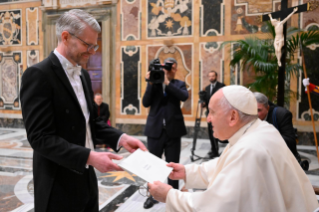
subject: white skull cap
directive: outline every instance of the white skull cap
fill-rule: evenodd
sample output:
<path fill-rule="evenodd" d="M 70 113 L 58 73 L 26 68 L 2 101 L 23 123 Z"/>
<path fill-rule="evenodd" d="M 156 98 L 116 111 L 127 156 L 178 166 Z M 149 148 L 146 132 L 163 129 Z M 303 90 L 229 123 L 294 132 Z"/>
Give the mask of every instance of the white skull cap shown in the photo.
<path fill-rule="evenodd" d="M 236 85 L 229 85 L 231 86 L 226 86 L 222 88 L 223 93 L 225 97 L 230 104 L 232 106 L 243 113 L 250 115 L 257 115 L 258 113 L 257 101 L 255 97 L 251 91 L 245 87 L 244 86 Z"/>

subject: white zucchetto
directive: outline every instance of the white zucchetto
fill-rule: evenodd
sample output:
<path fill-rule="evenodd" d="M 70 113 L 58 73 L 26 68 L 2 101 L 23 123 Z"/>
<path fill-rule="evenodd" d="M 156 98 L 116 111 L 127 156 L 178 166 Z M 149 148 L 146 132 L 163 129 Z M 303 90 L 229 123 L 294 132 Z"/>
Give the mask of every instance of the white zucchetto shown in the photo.
<path fill-rule="evenodd" d="M 232 106 L 243 113 L 250 115 L 256 115 L 258 114 L 258 110 L 256 98 L 250 90 L 243 86 L 237 85 L 229 85 L 231 86 L 226 86 L 222 88 L 223 92 L 224 95 L 230 104 Z"/>

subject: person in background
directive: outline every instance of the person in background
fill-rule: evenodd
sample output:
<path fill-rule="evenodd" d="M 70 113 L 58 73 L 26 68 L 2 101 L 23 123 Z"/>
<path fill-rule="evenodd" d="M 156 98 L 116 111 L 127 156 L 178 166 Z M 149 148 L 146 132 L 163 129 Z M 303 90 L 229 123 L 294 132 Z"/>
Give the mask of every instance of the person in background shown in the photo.
<path fill-rule="evenodd" d="M 208 116 L 209 112 L 208 104 L 209 104 L 210 99 L 214 94 L 216 92 L 221 88 L 225 86 L 226 85 L 222 83 L 217 81 L 217 76 L 218 76 L 216 71 L 213 70 L 208 73 L 208 78 L 210 82 L 210 83 L 205 89 L 206 93 L 206 97 L 205 101 L 202 105 L 202 107 L 206 107 L 206 117 Z M 211 148 L 209 152 L 208 153 L 209 158 L 219 157 L 219 150 L 218 139 L 216 138 L 214 138 L 213 133 L 212 125 L 209 121 L 208 124 L 208 132 L 210 140 L 211 146 Z"/>
<path fill-rule="evenodd" d="M 108 104 L 103 102 L 103 98 L 101 94 L 100 93 L 96 93 L 94 96 L 94 100 L 96 109 L 97 111 L 98 117 L 100 117 L 110 126 L 111 126 L 109 118 L 110 117 L 109 106 Z"/>
<path fill-rule="evenodd" d="M 296 158 L 299 163 L 301 159 L 301 158 L 298 152 L 297 152 L 295 132 L 293 127 L 292 118 L 292 113 L 286 109 L 282 107 L 276 105 L 270 102 L 267 97 L 263 94 L 258 92 L 254 92 L 254 95 L 257 101 L 258 109 L 258 116 L 260 120 L 263 120 L 275 126 L 275 127 L 279 132 L 283 138 L 286 143 L 288 147 Z"/>
<path fill-rule="evenodd" d="M 179 162 L 181 147 L 181 137 L 187 134 L 183 116 L 180 105 L 181 101 L 185 102 L 188 98 L 188 93 L 185 82 L 175 79 L 174 80 L 177 70 L 177 61 L 173 58 L 167 58 L 164 62 L 169 62 L 173 63 L 172 68 L 170 71 L 165 70 L 164 83 L 154 84 L 149 81 L 142 101 L 144 107 L 150 107 L 149 114 L 147 118 L 146 126 L 144 132 L 147 137 L 148 148 L 150 152 L 160 158 L 162 158 L 163 151 L 167 162 Z M 157 202 L 151 195 L 144 204 L 144 208 L 150 208 Z M 178 181 L 168 179 L 168 183 L 177 190 L 178 188 Z M 145 78 L 148 80 L 150 76 L 150 72 L 148 72 Z"/>

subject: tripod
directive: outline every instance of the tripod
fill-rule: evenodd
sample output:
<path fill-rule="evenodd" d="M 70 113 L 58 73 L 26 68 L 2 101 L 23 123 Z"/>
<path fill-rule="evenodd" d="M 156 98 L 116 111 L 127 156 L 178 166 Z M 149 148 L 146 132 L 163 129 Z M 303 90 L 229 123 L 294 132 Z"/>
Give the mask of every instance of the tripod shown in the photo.
<path fill-rule="evenodd" d="M 192 162 L 202 159 L 209 159 L 211 158 L 202 157 L 195 154 L 196 145 L 198 133 L 200 129 L 201 117 L 202 117 L 203 107 L 202 109 L 201 104 L 204 102 L 200 100 L 199 99 L 196 112 L 195 123 L 194 130 L 193 145 L 191 149 L 191 154 L 190 158 Z"/>

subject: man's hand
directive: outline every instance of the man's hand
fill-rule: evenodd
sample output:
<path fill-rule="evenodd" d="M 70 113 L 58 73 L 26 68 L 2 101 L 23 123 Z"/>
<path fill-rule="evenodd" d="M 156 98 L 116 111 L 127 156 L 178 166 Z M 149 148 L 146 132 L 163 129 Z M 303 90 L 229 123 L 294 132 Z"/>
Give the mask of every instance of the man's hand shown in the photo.
<path fill-rule="evenodd" d="M 139 140 L 133 137 L 129 136 L 125 134 L 123 134 L 119 142 L 119 146 L 122 146 L 131 153 L 135 151 L 135 150 L 139 148 L 144 151 L 148 150 L 147 149 L 143 143 Z"/>
<path fill-rule="evenodd" d="M 206 103 L 204 102 L 202 102 L 201 105 L 202 108 L 205 108 L 206 107 Z"/>
<path fill-rule="evenodd" d="M 168 167 L 172 167 L 173 169 L 169 176 L 170 179 L 173 180 L 178 180 L 183 179 L 186 183 L 186 171 L 184 165 L 176 163 L 170 162 L 172 163 L 167 164 Z"/>
<path fill-rule="evenodd" d="M 148 71 L 145 76 L 145 80 L 148 81 L 150 77 L 150 71 Z M 152 85 L 154 83 L 150 82 L 148 82 Z"/>
<path fill-rule="evenodd" d="M 170 82 L 167 76 L 167 71 L 168 70 L 164 69 L 164 74 L 165 72 L 164 79 L 164 84 L 167 85 L 170 83 Z"/>
<path fill-rule="evenodd" d="M 111 159 L 120 160 L 124 157 L 118 155 L 107 152 L 99 152 L 91 151 L 88 159 L 87 164 L 92 166 L 94 167 L 98 170 L 103 173 L 110 171 L 121 171 L 122 169 L 116 164 Z"/>
<path fill-rule="evenodd" d="M 148 183 L 148 186 L 150 194 L 154 197 L 153 198 L 161 202 L 166 202 L 166 198 L 168 193 L 171 188 L 172 190 L 172 186 L 163 183 L 159 181 L 155 181 L 154 183 Z"/>

